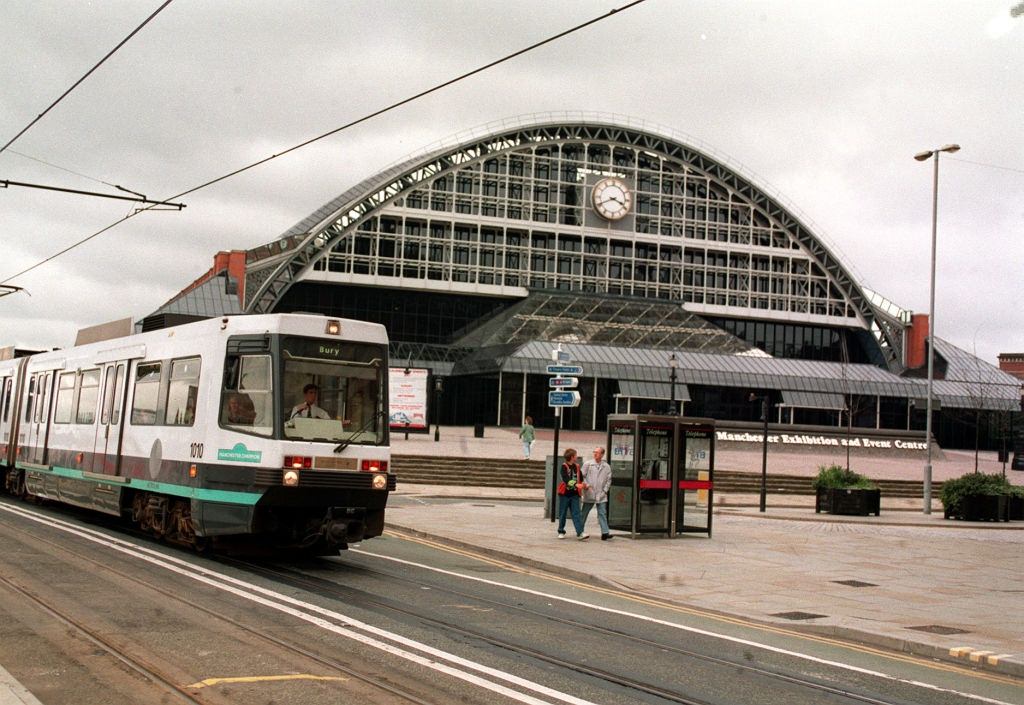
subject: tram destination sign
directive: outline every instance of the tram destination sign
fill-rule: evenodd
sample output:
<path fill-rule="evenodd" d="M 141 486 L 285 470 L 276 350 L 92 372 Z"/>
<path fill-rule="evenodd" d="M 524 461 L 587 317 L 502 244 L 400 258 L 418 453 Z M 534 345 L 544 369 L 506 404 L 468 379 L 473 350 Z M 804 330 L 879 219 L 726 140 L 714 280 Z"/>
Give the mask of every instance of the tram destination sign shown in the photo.
<path fill-rule="evenodd" d="M 549 379 L 549 387 L 556 388 L 574 388 L 578 386 L 578 378 L 574 377 L 554 377 Z"/>
<path fill-rule="evenodd" d="M 549 406 L 556 407 L 577 407 L 580 403 L 581 397 L 578 391 L 549 391 Z"/>
<path fill-rule="evenodd" d="M 583 367 L 578 365 L 549 365 L 545 368 L 548 374 L 565 375 L 579 375 L 583 374 Z"/>

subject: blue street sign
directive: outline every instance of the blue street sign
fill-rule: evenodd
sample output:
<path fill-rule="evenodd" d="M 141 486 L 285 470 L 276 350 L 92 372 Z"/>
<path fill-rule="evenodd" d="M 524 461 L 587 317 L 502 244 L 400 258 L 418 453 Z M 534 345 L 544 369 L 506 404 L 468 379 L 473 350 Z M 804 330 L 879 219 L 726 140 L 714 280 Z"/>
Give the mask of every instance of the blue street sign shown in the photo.
<path fill-rule="evenodd" d="M 547 373 L 551 374 L 566 375 L 581 375 L 583 372 L 583 367 L 576 365 L 548 365 L 546 368 Z"/>
<path fill-rule="evenodd" d="M 567 351 L 563 351 L 559 349 L 560 350 L 553 350 L 551 357 L 553 361 L 562 362 L 570 362 L 572 358 Z"/>
<path fill-rule="evenodd" d="M 581 398 L 579 392 L 573 391 L 549 391 L 549 406 L 556 407 L 575 407 L 579 405 Z"/>
<path fill-rule="evenodd" d="M 560 388 L 575 388 L 578 384 L 578 378 L 574 377 L 555 377 L 549 379 L 549 387 Z"/>

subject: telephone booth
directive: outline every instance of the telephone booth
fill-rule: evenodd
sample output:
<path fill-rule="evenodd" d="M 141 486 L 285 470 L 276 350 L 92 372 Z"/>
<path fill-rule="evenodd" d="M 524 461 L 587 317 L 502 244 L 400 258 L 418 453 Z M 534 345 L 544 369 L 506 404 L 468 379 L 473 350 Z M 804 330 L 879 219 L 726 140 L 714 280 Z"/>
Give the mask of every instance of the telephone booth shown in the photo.
<path fill-rule="evenodd" d="M 712 419 L 630 414 L 608 416 L 608 460 L 613 472 L 608 504 L 609 528 L 630 532 L 632 536 L 659 533 L 673 536 L 684 533 L 706 533 L 711 537 L 712 525 L 715 426 Z"/>

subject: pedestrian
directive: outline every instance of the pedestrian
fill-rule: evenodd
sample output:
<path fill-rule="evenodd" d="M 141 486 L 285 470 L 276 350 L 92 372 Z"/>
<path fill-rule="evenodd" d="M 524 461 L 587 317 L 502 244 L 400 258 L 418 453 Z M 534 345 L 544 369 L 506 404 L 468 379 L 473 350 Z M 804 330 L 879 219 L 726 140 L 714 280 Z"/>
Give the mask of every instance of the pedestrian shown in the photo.
<path fill-rule="evenodd" d="M 523 444 L 523 452 L 525 460 L 529 460 L 531 452 L 532 445 L 535 438 L 535 430 L 533 426 L 532 416 L 526 415 L 519 436 Z"/>
<path fill-rule="evenodd" d="M 605 449 L 601 447 L 596 447 L 593 452 L 593 459 L 585 462 L 581 470 L 584 483 L 582 515 L 582 523 L 584 527 L 591 511 L 596 505 L 598 520 L 601 531 L 601 540 L 608 540 L 614 537 L 610 534 L 607 515 L 608 495 L 611 484 L 611 467 L 604 459 Z"/>
<path fill-rule="evenodd" d="M 559 497 L 559 510 L 558 539 L 564 539 L 567 515 L 570 511 L 578 540 L 585 540 L 590 537 L 585 533 L 580 513 L 580 491 L 584 487 L 579 466 L 577 464 L 577 453 L 573 448 L 567 448 L 564 453 L 564 461 L 561 466 L 559 477 L 561 482 L 558 487 Z"/>

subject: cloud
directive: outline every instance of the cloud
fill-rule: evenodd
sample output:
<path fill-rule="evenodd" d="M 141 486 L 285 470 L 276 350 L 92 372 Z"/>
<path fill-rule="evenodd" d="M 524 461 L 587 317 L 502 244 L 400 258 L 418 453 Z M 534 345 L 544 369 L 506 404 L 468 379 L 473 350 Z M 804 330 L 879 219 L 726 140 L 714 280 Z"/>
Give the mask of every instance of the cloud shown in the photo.
<path fill-rule="evenodd" d="M 634 116 L 694 136 L 741 165 L 757 184 L 776 187 L 838 244 L 850 266 L 887 297 L 915 311 L 927 309 L 931 184 L 928 166 L 910 158 L 917 150 L 959 140 L 965 161 L 1012 166 L 1024 163 L 1019 114 L 1024 95 L 1018 72 L 1024 57 L 1019 27 L 998 19 L 1009 12 L 1003 0 L 938 4 L 917 0 L 907 3 L 646 3 L 462 83 L 187 197 L 185 212 L 142 215 L 17 282 L 34 294 L 0 298 L 0 344 L 11 338 L 67 345 L 71 327 L 150 312 L 208 268 L 216 250 L 262 245 L 347 188 L 416 150 L 488 121 L 544 111 L 595 110 Z M 171 5 L 14 145 L 17 150 L 156 197 L 167 197 L 340 125 L 604 11 L 592 3 L 363 2 L 282 4 L 266 1 Z M 954 160 L 941 166 L 938 332 L 963 347 L 978 339 L 979 354 L 994 362 L 996 352 L 1024 349 L 1024 321 L 1016 300 L 1024 234 L 1024 176 Z M 15 1 L 7 4 L 0 30 L 6 65 L 0 80 L 0 125 L 19 130 L 152 11 L 127 1 L 96 4 Z M 128 211 L 124 204 L 0 189 L 0 277 L 16 271 L 111 222 Z M 5 153 L 0 154 L 0 177 L 101 189 L 94 183 Z"/>

